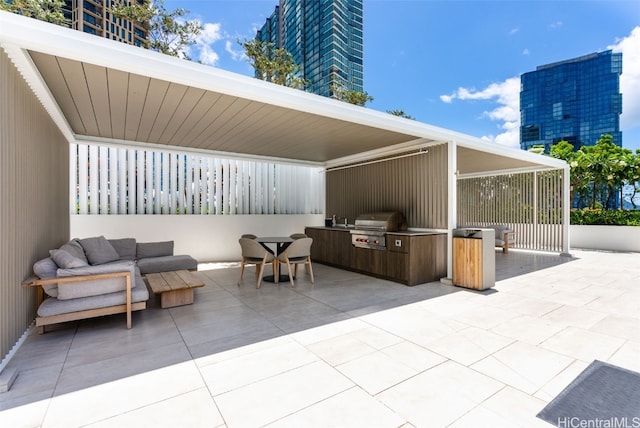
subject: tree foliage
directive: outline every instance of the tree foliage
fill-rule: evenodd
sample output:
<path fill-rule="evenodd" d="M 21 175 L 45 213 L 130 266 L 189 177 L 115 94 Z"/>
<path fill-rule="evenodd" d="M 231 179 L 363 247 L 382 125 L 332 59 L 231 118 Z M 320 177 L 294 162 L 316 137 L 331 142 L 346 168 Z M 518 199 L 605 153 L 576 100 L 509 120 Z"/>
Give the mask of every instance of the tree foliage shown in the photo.
<path fill-rule="evenodd" d="M 170 12 L 165 9 L 164 0 L 145 0 L 141 3 L 135 2 L 128 4 L 121 3 L 114 6 L 109 10 L 116 17 L 138 22 L 147 28 L 149 32 L 146 48 L 173 56 L 189 59 L 188 52 L 188 47 L 196 43 L 196 39 L 202 30 L 201 24 L 195 20 L 186 20 L 182 18 L 190 12 L 180 7 Z"/>
<path fill-rule="evenodd" d="M 352 104 L 360 106 L 365 106 L 366 103 L 374 100 L 374 97 L 370 95 L 366 92 L 362 92 L 354 90 L 349 89 L 343 84 L 334 80 L 330 84 L 330 91 L 333 98 Z"/>
<path fill-rule="evenodd" d="M 388 113 L 392 115 L 402 117 L 407 119 L 416 120 L 416 119 L 402 110 L 400 109 L 394 109 L 392 110 L 387 110 L 387 114 Z"/>
<path fill-rule="evenodd" d="M 0 0 L 0 10 L 3 10 L 55 24 L 70 27 L 70 22 L 64 17 L 63 8 L 65 4 L 65 0 Z"/>
<path fill-rule="evenodd" d="M 249 63 L 254 69 L 256 78 L 281 85 L 298 89 L 303 89 L 306 82 L 301 78 L 297 77 L 300 67 L 295 62 L 290 52 L 282 48 L 276 48 L 274 43 L 260 41 L 255 40 L 246 40 L 239 42 L 243 47 Z"/>
<path fill-rule="evenodd" d="M 640 150 L 634 154 L 631 150 L 620 147 L 614 144 L 611 135 L 606 134 L 601 136 L 595 146 L 583 146 L 575 152 L 570 142 L 562 141 L 551 147 L 550 156 L 565 160 L 571 166 L 571 179 L 572 201 L 577 196 L 579 206 L 612 208 L 616 193 L 619 192 L 620 209 L 622 206 L 622 186 L 631 185 L 633 189 L 631 200 L 634 205 L 633 198 L 638 191 L 638 181 L 640 181 Z"/>

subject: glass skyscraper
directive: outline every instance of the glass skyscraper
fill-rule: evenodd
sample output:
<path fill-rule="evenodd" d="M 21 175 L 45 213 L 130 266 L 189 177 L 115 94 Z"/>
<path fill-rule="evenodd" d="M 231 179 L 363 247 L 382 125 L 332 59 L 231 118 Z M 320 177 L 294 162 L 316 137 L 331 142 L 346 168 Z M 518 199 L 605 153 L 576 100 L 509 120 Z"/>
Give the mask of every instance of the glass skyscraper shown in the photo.
<path fill-rule="evenodd" d="M 622 95 L 619 89 L 619 79 L 622 72 L 622 54 L 610 50 L 537 67 L 536 71 L 526 73 L 521 76 L 520 109 L 521 117 L 520 143 L 522 149 L 527 150 L 535 145 L 544 145 L 547 152 L 553 144 L 563 140 L 570 142 L 576 150 L 585 145 L 595 145 L 602 134 L 610 134 L 615 144 L 622 147 L 622 136 L 619 125 L 619 119 L 622 112 Z"/>
<path fill-rule="evenodd" d="M 66 0 L 62 10 L 71 24 L 71 28 L 88 33 L 129 44 L 145 47 L 148 36 L 148 30 L 147 26 L 140 23 L 126 19 L 118 18 L 111 14 L 109 9 L 117 4 L 123 3 L 123 0 Z M 141 4 L 143 0 L 127 0 L 128 4 L 136 3 Z"/>
<path fill-rule="evenodd" d="M 363 92 L 363 0 L 280 0 L 279 4 L 256 35 L 257 40 L 274 43 L 275 47 L 283 48 L 292 54 L 294 60 L 300 67 L 300 77 L 307 81 L 306 90 L 324 96 L 332 96 L 332 86 L 336 85 L 344 89 Z"/>

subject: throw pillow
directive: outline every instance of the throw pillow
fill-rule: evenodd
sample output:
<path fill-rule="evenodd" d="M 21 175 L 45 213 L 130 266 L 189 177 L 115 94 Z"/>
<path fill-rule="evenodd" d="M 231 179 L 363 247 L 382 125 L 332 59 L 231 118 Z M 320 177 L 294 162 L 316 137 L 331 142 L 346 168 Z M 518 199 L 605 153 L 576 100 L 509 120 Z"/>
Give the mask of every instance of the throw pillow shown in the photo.
<path fill-rule="evenodd" d="M 66 251 L 73 256 L 78 258 L 88 264 L 88 261 L 83 248 L 80 244 L 78 240 L 74 238 L 65 244 L 60 247 L 60 249 Z"/>
<path fill-rule="evenodd" d="M 124 238 L 122 239 L 109 239 L 108 241 L 115 249 L 119 256 L 120 260 L 136 260 L 136 238 Z"/>
<path fill-rule="evenodd" d="M 99 237 L 94 237 L 79 240 L 83 248 L 88 260 L 91 265 L 99 265 L 119 260 L 119 255 L 111 244 L 107 240 L 103 235 Z"/>
<path fill-rule="evenodd" d="M 64 250 L 58 249 L 56 250 L 50 250 L 51 257 L 58 267 L 65 269 L 70 269 L 88 266 L 88 264 L 82 260 L 78 258 L 73 256 Z"/>
<path fill-rule="evenodd" d="M 36 262 L 33 267 L 34 274 L 38 276 L 41 279 L 47 279 L 56 277 L 57 270 L 59 266 L 57 265 L 51 257 L 46 258 Z"/>
<path fill-rule="evenodd" d="M 173 256 L 174 241 L 165 241 L 161 242 L 139 243 L 137 245 L 137 260 L 145 258 L 153 257 Z"/>

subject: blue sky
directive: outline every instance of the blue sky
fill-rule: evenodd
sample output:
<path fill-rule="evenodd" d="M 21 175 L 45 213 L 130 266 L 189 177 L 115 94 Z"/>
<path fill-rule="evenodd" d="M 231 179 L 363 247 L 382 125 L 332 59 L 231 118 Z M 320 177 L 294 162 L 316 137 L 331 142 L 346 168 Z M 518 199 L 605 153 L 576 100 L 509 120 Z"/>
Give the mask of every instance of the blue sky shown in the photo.
<path fill-rule="evenodd" d="M 407 0 L 364 0 L 364 89 L 375 99 L 366 107 L 381 111 L 400 109 L 422 122 L 483 138 L 489 142 L 518 148 L 520 75 L 542 65 L 608 49 L 623 52 L 623 74 L 621 78 L 623 147 L 640 150 L 640 4 L 639 0 L 569 1 Z M 189 10 L 188 19 L 198 19 L 205 29 L 190 57 L 219 68 L 251 76 L 252 72 L 236 40 L 252 38 L 274 9 L 278 0 L 195 0 L 183 1 L 165 0 L 165 6 L 169 11 L 179 7 Z"/>

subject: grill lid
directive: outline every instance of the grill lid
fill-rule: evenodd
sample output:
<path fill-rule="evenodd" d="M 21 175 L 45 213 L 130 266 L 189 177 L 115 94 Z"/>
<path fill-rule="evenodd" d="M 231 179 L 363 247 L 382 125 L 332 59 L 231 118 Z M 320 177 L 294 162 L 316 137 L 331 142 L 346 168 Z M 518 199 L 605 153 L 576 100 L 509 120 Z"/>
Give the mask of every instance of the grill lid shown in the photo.
<path fill-rule="evenodd" d="M 398 212 L 376 212 L 372 213 L 362 214 L 355 219 L 354 226 L 356 230 L 391 232 L 402 230 L 406 230 L 407 227 L 405 219 L 402 213 Z"/>

